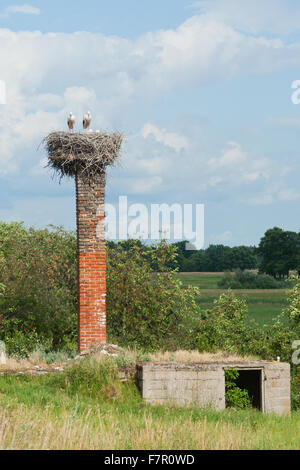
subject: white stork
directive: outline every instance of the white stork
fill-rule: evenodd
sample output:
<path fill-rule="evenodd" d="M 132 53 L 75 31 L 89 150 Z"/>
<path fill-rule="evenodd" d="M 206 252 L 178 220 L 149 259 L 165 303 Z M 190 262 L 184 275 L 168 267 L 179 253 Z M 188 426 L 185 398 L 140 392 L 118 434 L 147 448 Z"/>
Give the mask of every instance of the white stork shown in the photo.
<path fill-rule="evenodd" d="M 68 122 L 67 120 L 68 126 L 70 131 L 74 129 L 75 120 L 75 116 L 72 113 L 71 111 L 69 115 Z"/>
<path fill-rule="evenodd" d="M 86 129 L 90 126 L 91 120 L 91 114 L 89 110 L 88 113 L 84 115 L 83 120 L 83 128 Z"/>

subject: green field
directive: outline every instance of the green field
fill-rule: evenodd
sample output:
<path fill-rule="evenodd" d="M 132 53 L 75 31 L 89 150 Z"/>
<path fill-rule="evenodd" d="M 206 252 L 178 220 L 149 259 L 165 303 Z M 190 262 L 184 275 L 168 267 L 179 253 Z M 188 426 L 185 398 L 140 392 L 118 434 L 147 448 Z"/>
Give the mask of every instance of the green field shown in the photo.
<path fill-rule="evenodd" d="M 283 289 L 263 289 L 259 290 L 255 289 L 250 289 L 246 290 L 233 290 L 239 296 L 246 299 L 248 307 L 248 317 L 254 319 L 261 325 L 271 323 L 273 318 L 277 316 L 284 309 L 287 304 L 287 290 Z M 217 285 L 223 274 L 221 273 L 178 273 L 178 277 L 182 282 L 185 287 L 189 285 L 196 286 L 201 289 L 201 295 L 198 301 L 201 306 L 204 310 L 211 307 L 215 299 L 217 299 L 225 290 L 219 289 Z"/>
<path fill-rule="evenodd" d="M 184 286 L 190 286 L 188 285 L 196 286 L 202 289 L 218 289 L 217 285 L 223 276 L 223 273 L 178 273 L 178 276 Z"/>

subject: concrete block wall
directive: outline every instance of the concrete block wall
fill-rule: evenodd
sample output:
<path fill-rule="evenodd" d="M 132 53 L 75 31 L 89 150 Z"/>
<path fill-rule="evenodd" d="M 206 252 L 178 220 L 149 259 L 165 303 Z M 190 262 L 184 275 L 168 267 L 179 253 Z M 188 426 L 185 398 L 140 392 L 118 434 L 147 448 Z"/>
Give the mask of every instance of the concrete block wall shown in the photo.
<path fill-rule="evenodd" d="M 149 363 L 137 364 L 137 381 L 143 397 L 148 403 L 155 404 L 166 404 L 186 405 L 204 407 L 210 406 L 216 409 L 220 410 L 225 408 L 225 379 L 223 370 L 215 365 L 208 365 L 202 366 L 198 364 L 188 363 Z"/>
<path fill-rule="evenodd" d="M 264 361 L 247 361 L 236 363 L 226 362 L 196 363 L 177 363 L 173 362 L 157 363 L 138 362 L 136 367 L 137 373 L 137 382 L 145 401 L 154 405 L 160 404 L 165 405 L 171 404 L 181 406 L 185 405 L 189 406 L 212 407 L 217 410 L 225 410 L 225 369 L 232 368 L 239 370 L 261 370 L 261 411 L 267 413 L 273 413 L 281 415 L 290 413 L 290 364 Z"/>
<path fill-rule="evenodd" d="M 76 201 L 77 223 L 78 267 L 78 344 L 79 353 L 83 354 L 89 352 L 91 346 L 95 343 L 106 342 L 106 264 L 104 212 L 105 186 L 105 172 L 103 174 L 91 177 L 87 180 L 80 175 L 76 175 Z"/>
<path fill-rule="evenodd" d="M 287 363 L 269 363 L 264 368 L 264 380 L 265 384 L 264 389 L 265 398 L 264 402 L 265 408 L 265 412 L 269 413 L 284 414 L 290 413 L 290 365 Z"/>

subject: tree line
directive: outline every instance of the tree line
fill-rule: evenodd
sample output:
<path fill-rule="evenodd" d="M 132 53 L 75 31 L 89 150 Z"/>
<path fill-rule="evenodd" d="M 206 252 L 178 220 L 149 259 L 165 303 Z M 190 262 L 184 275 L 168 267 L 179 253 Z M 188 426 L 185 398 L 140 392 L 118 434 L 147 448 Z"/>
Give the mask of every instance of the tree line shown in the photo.
<path fill-rule="evenodd" d="M 266 231 L 258 246 L 241 246 L 231 247 L 220 244 L 216 245 L 210 245 L 208 248 L 199 250 L 186 250 L 186 241 L 182 241 L 172 244 L 176 247 L 177 255 L 174 260 L 170 263 L 172 268 L 177 268 L 181 272 L 220 272 L 240 270 L 257 270 L 261 273 L 270 275 L 278 279 L 283 279 L 289 275 L 290 271 L 295 271 L 300 272 L 300 233 L 290 231 L 286 231 L 277 227 L 275 227 Z M 150 257 L 156 245 L 147 246 L 142 244 L 139 240 L 129 240 L 120 242 L 108 242 L 108 248 L 112 249 L 117 246 L 122 247 L 126 252 L 134 243 L 143 248 Z"/>

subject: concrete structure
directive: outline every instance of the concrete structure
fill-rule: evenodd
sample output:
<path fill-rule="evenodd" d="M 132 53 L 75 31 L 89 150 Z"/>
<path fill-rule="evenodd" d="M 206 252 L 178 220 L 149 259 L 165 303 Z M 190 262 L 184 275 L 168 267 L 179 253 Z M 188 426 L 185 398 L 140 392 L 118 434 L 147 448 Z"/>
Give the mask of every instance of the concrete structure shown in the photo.
<path fill-rule="evenodd" d="M 227 362 L 218 362 L 196 363 L 189 362 L 183 363 L 170 362 L 158 363 L 137 362 L 137 382 L 143 397 L 150 404 L 176 405 L 180 406 L 184 405 L 204 407 L 211 407 L 218 410 L 225 410 L 225 369 L 237 369 L 240 373 L 237 385 L 248 390 L 253 406 L 265 413 L 275 413 L 279 415 L 290 413 L 290 365 L 286 363 L 259 361 Z"/>
<path fill-rule="evenodd" d="M 105 188 L 105 172 L 102 174 L 95 175 L 87 179 L 77 173 L 76 178 L 77 231 L 78 255 L 78 331 L 79 353 L 83 354 L 89 352 L 90 347 L 95 343 L 106 342 L 106 264 L 104 210 Z"/>

